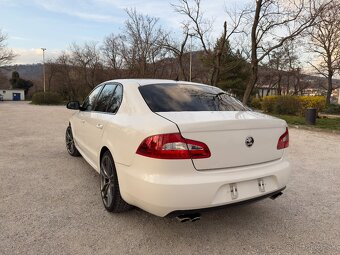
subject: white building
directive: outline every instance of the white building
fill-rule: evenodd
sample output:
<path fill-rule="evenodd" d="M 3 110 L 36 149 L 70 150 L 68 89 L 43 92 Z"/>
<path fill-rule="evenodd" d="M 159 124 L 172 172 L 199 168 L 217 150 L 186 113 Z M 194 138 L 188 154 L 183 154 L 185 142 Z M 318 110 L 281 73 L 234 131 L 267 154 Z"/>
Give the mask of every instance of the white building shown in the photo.
<path fill-rule="evenodd" d="M 24 90 L 18 89 L 0 89 L 0 95 L 2 95 L 3 99 L 3 100 L 14 101 L 18 101 L 25 100 L 25 95 Z"/>

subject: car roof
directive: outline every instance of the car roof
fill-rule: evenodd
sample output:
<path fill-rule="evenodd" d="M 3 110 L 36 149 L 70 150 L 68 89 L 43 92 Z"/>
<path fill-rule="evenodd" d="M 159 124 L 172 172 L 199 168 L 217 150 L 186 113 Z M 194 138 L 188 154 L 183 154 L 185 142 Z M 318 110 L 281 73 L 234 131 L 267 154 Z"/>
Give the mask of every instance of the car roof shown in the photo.
<path fill-rule="evenodd" d="M 159 79 L 118 79 L 114 80 L 107 81 L 109 82 L 116 82 L 120 83 L 124 85 L 141 86 L 153 84 L 174 83 L 176 83 L 177 82 L 173 80 Z"/>
<path fill-rule="evenodd" d="M 154 84 L 175 84 L 173 83 L 188 84 L 195 85 L 210 86 L 208 85 L 194 82 L 182 81 L 178 81 L 166 79 L 118 79 L 114 80 L 106 81 L 108 82 L 116 82 L 120 83 L 124 85 L 141 86 L 149 85 Z"/>

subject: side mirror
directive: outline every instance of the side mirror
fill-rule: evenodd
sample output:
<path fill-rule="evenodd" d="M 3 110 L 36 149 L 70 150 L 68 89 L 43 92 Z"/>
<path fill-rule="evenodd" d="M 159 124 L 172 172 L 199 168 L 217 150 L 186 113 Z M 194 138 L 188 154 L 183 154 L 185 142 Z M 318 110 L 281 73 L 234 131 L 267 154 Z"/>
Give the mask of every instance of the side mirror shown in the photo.
<path fill-rule="evenodd" d="M 68 108 L 66 109 L 78 110 L 80 109 L 80 105 L 79 101 L 71 101 L 69 102 L 68 102 L 66 106 Z"/>

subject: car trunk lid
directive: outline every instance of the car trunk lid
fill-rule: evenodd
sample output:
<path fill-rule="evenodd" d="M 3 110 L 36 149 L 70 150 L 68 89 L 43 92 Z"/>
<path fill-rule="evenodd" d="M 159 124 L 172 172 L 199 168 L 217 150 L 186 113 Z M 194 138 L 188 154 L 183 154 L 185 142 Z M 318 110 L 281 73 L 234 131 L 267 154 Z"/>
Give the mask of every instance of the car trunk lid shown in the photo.
<path fill-rule="evenodd" d="M 283 120 L 252 111 L 217 111 L 207 112 L 201 111 L 199 112 L 158 112 L 159 115 L 175 123 L 178 127 L 183 137 L 205 143 L 209 148 L 211 152 L 211 157 L 203 159 L 193 159 L 193 164 L 197 170 L 220 169 L 245 166 L 267 162 L 279 159 L 283 156 L 283 150 L 277 150 L 277 144 L 280 137 L 285 131 L 287 124 Z"/>

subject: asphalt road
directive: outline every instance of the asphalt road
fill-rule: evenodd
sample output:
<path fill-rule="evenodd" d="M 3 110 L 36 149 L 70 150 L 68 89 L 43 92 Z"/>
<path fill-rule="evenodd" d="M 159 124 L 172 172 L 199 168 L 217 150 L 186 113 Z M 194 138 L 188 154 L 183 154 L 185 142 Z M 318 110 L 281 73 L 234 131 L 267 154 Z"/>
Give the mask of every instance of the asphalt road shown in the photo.
<path fill-rule="evenodd" d="M 203 214 L 201 221 L 192 223 L 181 223 L 173 219 L 157 217 L 137 209 L 121 214 L 110 214 L 104 210 L 99 193 L 99 175 L 81 158 L 73 158 L 67 154 L 64 144 L 64 132 L 72 112 L 60 106 L 35 106 L 19 102 L 0 102 L 0 255 L 25 254 L 190 254 L 340 254 L 340 135 L 291 129 L 289 156 L 293 169 L 290 183 L 282 196 L 276 200 L 267 199 L 257 203 L 228 208 Z"/>

